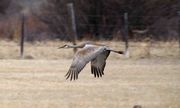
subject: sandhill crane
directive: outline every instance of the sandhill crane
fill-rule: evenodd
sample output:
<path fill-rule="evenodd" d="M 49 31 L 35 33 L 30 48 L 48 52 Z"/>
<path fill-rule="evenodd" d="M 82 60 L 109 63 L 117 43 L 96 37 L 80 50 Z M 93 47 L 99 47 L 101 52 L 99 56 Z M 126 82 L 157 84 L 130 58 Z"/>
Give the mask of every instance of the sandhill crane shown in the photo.
<path fill-rule="evenodd" d="M 89 42 L 85 42 L 79 45 L 64 45 L 58 48 L 80 48 L 82 49 L 78 50 L 74 56 L 72 63 L 69 69 L 69 70 L 65 76 L 66 76 L 66 79 L 70 78 L 70 81 L 74 79 L 74 80 L 78 79 L 78 76 L 81 71 L 85 66 L 87 63 L 91 62 L 91 73 L 94 74 L 94 77 L 102 77 L 104 74 L 104 69 L 106 65 L 106 60 L 110 53 L 111 52 L 117 53 L 120 54 L 124 54 L 124 52 L 122 51 L 118 51 L 114 50 L 107 46 L 98 44 L 91 42 L 87 41 Z"/>

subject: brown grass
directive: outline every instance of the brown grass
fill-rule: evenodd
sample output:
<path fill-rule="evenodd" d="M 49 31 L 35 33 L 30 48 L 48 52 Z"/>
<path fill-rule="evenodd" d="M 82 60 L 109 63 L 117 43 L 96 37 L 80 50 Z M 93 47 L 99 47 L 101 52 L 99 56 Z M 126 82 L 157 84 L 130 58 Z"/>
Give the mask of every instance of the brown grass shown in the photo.
<path fill-rule="evenodd" d="M 176 59 L 152 59 L 130 60 L 114 60 L 108 59 L 107 64 L 103 78 L 96 79 L 90 73 L 90 68 L 89 63 L 85 69 L 80 73 L 79 80 L 71 82 L 66 80 L 64 76 L 68 69 L 71 63 L 71 60 L 62 59 L 60 60 L 0 60 L 0 92 L 0 107 L 3 108 L 131 108 L 135 105 L 140 105 L 144 108 L 180 108 L 180 72 L 179 74 L 180 66 L 180 60 Z"/>
<path fill-rule="evenodd" d="M 176 42 L 159 42 L 151 44 L 147 42 L 130 42 L 130 57 L 133 58 L 148 58 L 152 57 L 169 58 L 179 58 L 180 56 L 178 45 L 178 43 Z M 29 43 L 25 43 L 25 53 L 24 51 L 25 58 L 30 59 L 63 59 L 61 58 L 71 59 L 73 55 L 73 50 L 71 49 L 57 49 L 58 47 L 68 42 L 58 41 L 47 41 L 45 42 L 39 42 Z M 18 42 L 6 41 L 0 41 L 0 59 L 18 59 L 20 54 L 19 55 L 20 50 Z M 117 50 L 124 50 L 124 44 L 123 42 L 113 41 L 103 41 L 99 42 L 96 43 L 100 43 L 105 44 Z M 110 59 L 122 59 L 126 57 L 115 54 L 112 54 L 109 58 Z M 70 44 L 72 43 L 67 43 Z"/>

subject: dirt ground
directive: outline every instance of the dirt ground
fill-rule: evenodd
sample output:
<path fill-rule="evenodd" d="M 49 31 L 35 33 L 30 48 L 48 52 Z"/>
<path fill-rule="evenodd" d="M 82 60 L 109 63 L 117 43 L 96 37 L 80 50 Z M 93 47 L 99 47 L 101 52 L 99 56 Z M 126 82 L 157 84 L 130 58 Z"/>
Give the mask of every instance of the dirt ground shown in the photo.
<path fill-rule="evenodd" d="M 0 60 L 0 107 L 3 108 L 131 108 L 135 105 L 140 105 L 144 108 L 180 108 L 180 59 L 149 59 L 127 60 L 123 59 L 117 60 L 107 59 L 107 65 L 105 69 L 105 75 L 101 78 L 94 78 L 92 74 L 90 74 L 90 65 L 88 64 L 85 68 L 80 74 L 79 79 L 71 82 L 65 79 L 64 75 L 65 75 L 71 63 L 71 59 L 60 59 L 56 60 Z"/>

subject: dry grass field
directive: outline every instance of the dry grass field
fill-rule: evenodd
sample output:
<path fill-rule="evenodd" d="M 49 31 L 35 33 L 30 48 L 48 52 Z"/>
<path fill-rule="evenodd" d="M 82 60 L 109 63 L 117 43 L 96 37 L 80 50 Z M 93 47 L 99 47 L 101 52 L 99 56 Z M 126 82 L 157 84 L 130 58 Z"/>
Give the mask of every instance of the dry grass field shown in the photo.
<path fill-rule="evenodd" d="M 180 62 L 177 45 L 172 45 L 168 43 L 163 43 L 157 44 L 151 48 L 151 58 L 143 58 L 147 56 L 146 51 L 146 45 L 143 44 L 141 48 L 133 47 L 136 43 L 131 44 L 130 50 L 131 52 L 131 59 L 127 59 L 122 56 L 119 56 L 115 54 L 110 55 L 107 61 L 107 65 L 105 69 L 105 75 L 101 78 L 98 79 L 93 77 L 90 73 L 90 67 L 89 63 L 81 73 L 78 80 L 71 82 L 65 79 L 64 75 L 65 75 L 71 63 L 72 54 L 72 50 L 57 50 L 57 47 L 63 43 L 55 42 L 26 44 L 25 55 L 28 59 L 22 60 L 19 59 L 19 51 L 18 44 L 14 42 L 1 42 L 0 45 L 0 86 L 0 108 L 131 108 L 135 105 L 140 105 L 144 108 L 180 108 Z M 115 48 L 123 49 L 123 45 L 115 42 L 104 42 Z M 161 46 L 168 46 L 165 48 Z M 174 50 L 174 53 L 170 52 Z"/>
<path fill-rule="evenodd" d="M 95 79 L 91 73 L 90 75 L 90 67 L 89 65 L 84 69 L 80 75 L 78 80 L 70 82 L 71 81 L 65 80 L 64 76 L 68 69 L 71 62 L 71 60 L 1 60 L 0 63 L 0 107 L 3 108 L 131 108 L 135 105 L 142 105 L 143 108 L 180 108 L 180 60 L 155 60 L 143 59 L 141 60 L 108 60 L 106 69 L 103 78 Z"/>

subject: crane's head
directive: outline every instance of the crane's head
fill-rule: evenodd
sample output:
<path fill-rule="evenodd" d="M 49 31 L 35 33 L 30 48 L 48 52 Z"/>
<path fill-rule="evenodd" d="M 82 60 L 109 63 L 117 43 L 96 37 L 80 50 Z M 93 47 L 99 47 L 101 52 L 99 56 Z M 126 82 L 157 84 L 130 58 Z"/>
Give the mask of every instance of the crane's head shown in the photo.
<path fill-rule="evenodd" d="M 62 46 L 57 49 L 65 48 L 69 48 L 69 45 L 66 45 L 66 44 Z"/>

